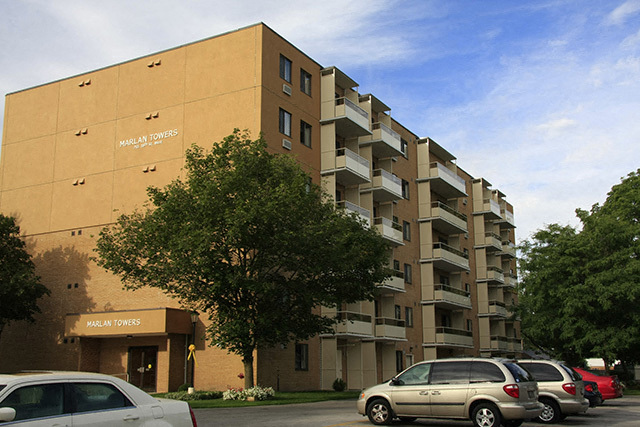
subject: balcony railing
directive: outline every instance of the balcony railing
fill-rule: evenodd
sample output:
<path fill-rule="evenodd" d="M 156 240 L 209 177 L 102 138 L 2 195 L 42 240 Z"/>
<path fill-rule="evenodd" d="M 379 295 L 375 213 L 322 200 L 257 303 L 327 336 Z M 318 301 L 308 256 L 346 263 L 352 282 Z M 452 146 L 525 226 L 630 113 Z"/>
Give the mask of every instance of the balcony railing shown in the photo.
<path fill-rule="evenodd" d="M 321 124 L 335 123 L 337 134 L 344 137 L 358 137 L 372 134 L 369 128 L 369 116 L 367 112 L 352 101 L 345 97 L 333 100 L 333 106 L 323 106 Z"/>
<path fill-rule="evenodd" d="M 434 288 L 433 302 L 440 307 L 453 310 L 462 308 L 471 309 L 472 307 L 470 293 L 463 290 L 442 284 L 436 284 Z M 427 300 L 426 302 L 431 302 Z"/>
<path fill-rule="evenodd" d="M 501 217 L 500 207 L 498 202 L 490 198 L 486 198 L 482 200 L 482 204 L 477 206 L 474 203 L 474 214 L 481 214 L 485 215 L 485 218 L 489 220 L 499 220 L 503 217 Z"/>
<path fill-rule="evenodd" d="M 511 258 L 515 258 L 517 256 L 516 251 L 515 244 L 509 241 L 503 241 L 502 244 L 502 250 L 500 255 Z"/>
<path fill-rule="evenodd" d="M 391 277 L 387 278 L 383 283 L 378 286 L 383 290 L 395 292 L 405 292 L 404 272 L 399 270 L 393 270 Z"/>
<path fill-rule="evenodd" d="M 514 214 L 511 212 L 503 208 L 502 207 L 500 211 L 501 217 L 501 219 L 497 221 L 500 226 L 500 228 L 504 229 L 507 228 L 516 228 L 515 223 Z"/>
<path fill-rule="evenodd" d="M 432 162 L 429 166 L 429 176 L 425 177 L 419 177 L 417 182 L 426 181 L 430 181 L 431 185 L 431 190 L 448 198 L 454 198 L 467 196 L 466 191 L 466 186 L 465 181 L 454 172 L 449 169 L 444 165 L 438 162 Z"/>
<path fill-rule="evenodd" d="M 375 320 L 376 325 L 375 328 L 375 336 L 378 338 L 389 338 L 397 340 L 398 339 L 406 339 L 405 321 L 400 319 L 381 317 L 376 317 Z"/>
<path fill-rule="evenodd" d="M 375 228 L 379 231 L 381 235 L 395 245 L 404 245 L 403 241 L 402 226 L 399 224 L 385 217 L 378 217 L 374 219 L 374 224 Z"/>
<path fill-rule="evenodd" d="M 336 202 L 336 206 L 344 209 L 350 212 L 356 213 L 366 224 L 369 228 L 371 225 L 370 211 L 354 203 L 344 200 L 342 201 Z"/>
<path fill-rule="evenodd" d="M 469 271 L 469 258 L 468 254 L 446 244 L 438 242 L 433 244 L 431 254 L 427 254 L 427 258 L 420 260 L 424 262 L 433 262 L 435 267 L 439 268 L 446 271 Z"/>
<path fill-rule="evenodd" d="M 387 202 L 402 199 L 402 181 L 398 177 L 383 169 L 377 169 L 373 171 L 373 177 L 370 189 L 366 188 L 363 188 L 363 193 L 370 190 L 373 191 L 373 197 L 375 201 L 382 202 Z"/>
<path fill-rule="evenodd" d="M 498 350 L 509 350 L 509 343 L 508 338 L 503 336 L 494 335 L 490 337 L 491 341 L 491 349 Z"/>
<path fill-rule="evenodd" d="M 494 301 L 489 301 L 489 315 L 491 315 L 501 317 L 507 317 L 507 311 L 505 303 L 500 301 Z"/>
<path fill-rule="evenodd" d="M 370 136 L 359 137 L 359 145 L 371 145 L 373 155 L 378 158 L 385 158 L 402 155 L 401 136 L 383 123 L 378 122 L 371 125 L 373 134 Z"/>
<path fill-rule="evenodd" d="M 337 334 L 361 336 L 369 337 L 373 335 L 373 331 L 372 316 L 361 313 L 348 311 L 340 311 L 336 313 L 336 317 L 339 322 L 335 327 Z"/>
<path fill-rule="evenodd" d="M 436 327 L 436 341 L 434 344 L 442 346 L 463 347 L 473 347 L 473 333 L 470 331 L 448 327 Z"/>
<path fill-rule="evenodd" d="M 430 220 L 434 229 L 448 235 L 465 233 L 468 231 L 467 220 L 467 216 L 459 212 L 453 208 L 441 202 L 437 201 L 438 202 L 432 202 L 428 220 Z"/>
<path fill-rule="evenodd" d="M 331 163 L 331 157 L 323 161 L 323 175 L 335 173 L 337 182 L 348 186 L 370 182 L 370 162 L 356 153 L 346 148 L 340 148 L 335 150 L 335 157 Z"/>

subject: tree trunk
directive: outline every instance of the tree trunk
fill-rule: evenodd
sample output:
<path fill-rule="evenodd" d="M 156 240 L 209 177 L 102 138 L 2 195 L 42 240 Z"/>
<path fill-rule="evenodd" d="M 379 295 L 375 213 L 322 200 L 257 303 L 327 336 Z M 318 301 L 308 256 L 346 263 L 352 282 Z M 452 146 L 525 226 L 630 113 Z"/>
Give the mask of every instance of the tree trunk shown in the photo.
<path fill-rule="evenodd" d="M 244 388 L 246 389 L 250 388 L 254 386 L 253 365 L 253 355 L 243 356 L 244 374 Z"/>

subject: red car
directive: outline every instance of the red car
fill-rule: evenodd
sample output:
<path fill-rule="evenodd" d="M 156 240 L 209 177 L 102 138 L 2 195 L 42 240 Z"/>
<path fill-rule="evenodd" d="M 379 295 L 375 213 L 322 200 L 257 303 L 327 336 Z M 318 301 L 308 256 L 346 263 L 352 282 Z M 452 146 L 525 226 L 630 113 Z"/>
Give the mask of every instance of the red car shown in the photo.
<path fill-rule="evenodd" d="M 598 384 L 598 388 L 602 396 L 602 401 L 622 397 L 623 393 L 622 385 L 616 375 L 610 376 L 605 376 L 597 375 L 580 368 L 572 368 L 582 376 L 584 380 L 593 381 Z"/>

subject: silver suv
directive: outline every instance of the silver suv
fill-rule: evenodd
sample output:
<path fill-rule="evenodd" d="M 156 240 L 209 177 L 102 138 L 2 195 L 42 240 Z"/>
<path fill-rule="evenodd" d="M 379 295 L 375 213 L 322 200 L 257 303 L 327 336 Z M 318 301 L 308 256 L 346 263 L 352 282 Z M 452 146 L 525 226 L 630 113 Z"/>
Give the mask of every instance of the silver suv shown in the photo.
<path fill-rule="evenodd" d="M 406 422 L 421 418 L 471 419 L 476 427 L 516 427 L 521 425 L 524 420 L 538 417 L 544 406 L 538 402 L 538 385 L 529 373 L 514 361 L 510 361 L 486 358 L 460 358 L 458 359 L 442 359 L 417 363 L 387 382 L 363 390 L 357 402 L 357 409 L 360 414 L 368 416 L 370 422 L 377 425 L 390 424 L 395 417 Z"/>
<path fill-rule="evenodd" d="M 543 423 L 554 423 L 563 420 L 567 415 L 585 412 L 589 406 L 589 402 L 584 396 L 584 384 L 580 375 L 571 368 L 557 362 L 546 360 L 521 360 L 517 362 L 530 372 L 538 382 L 539 388 L 539 401 L 544 404 L 544 409 L 537 420 Z"/>

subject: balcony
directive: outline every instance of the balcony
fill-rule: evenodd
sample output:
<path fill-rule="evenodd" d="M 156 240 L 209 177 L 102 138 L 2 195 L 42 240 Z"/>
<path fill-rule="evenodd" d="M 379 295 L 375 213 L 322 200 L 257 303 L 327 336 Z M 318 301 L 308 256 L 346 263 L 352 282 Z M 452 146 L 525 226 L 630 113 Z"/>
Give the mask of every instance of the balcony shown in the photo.
<path fill-rule="evenodd" d="M 428 346 L 457 347 L 473 348 L 473 335 L 471 331 L 446 327 L 435 327 L 436 337 L 435 342 L 431 343 L 424 343 Z"/>
<path fill-rule="evenodd" d="M 496 221 L 499 225 L 501 229 L 517 228 L 516 227 L 513 213 L 505 209 L 501 209 L 500 211 L 501 215 L 501 219 L 497 221 Z"/>
<path fill-rule="evenodd" d="M 511 338 L 507 338 L 507 350 L 510 351 L 519 352 L 523 350 L 522 341 L 520 338 L 509 337 Z"/>
<path fill-rule="evenodd" d="M 335 157 L 333 162 L 323 162 L 323 166 L 322 175 L 335 174 L 337 182 L 346 186 L 350 186 L 370 182 L 370 165 L 369 161 L 350 150 L 346 148 L 340 148 L 335 151 Z M 329 160 L 331 158 L 329 151 Z"/>
<path fill-rule="evenodd" d="M 487 282 L 492 285 L 504 285 L 505 281 L 504 276 L 504 271 L 499 267 L 490 265 L 484 268 L 481 267 L 477 269 L 477 282 Z"/>
<path fill-rule="evenodd" d="M 502 249 L 502 241 L 501 236 L 495 233 L 490 232 L 486 232 L 484 235 L 477 239 L 476 242 L 475 248 L 486 248 L 488 252 L 501 251 Z"/>
<path fill-rule="evenodd" d="M 504 277 L 504 286 L 508 288 L 515 289 L 517 286 L 517 276 L 514 274 L 509 273 L 505 273 L 503 277 Z"/>
<path fill-rule="evenodd" d="M 509 342 L 507 337 L 494 335 L 496 336 L 490 336 L 491 342 L 491 349 L 494 350 L 499 350 L 508 351 L 509 349 Z"/>
<path fill-rule="evenodd" d="M 399 292 L 405 292 L 404 271 L 394 270 L 390 277 L 377 286 L 382 292 L 387 291 L 392 293 Z"/>
<path fill-rule="evenodd" d="M 424 300 L 423 303 L 434 303 L 439 307 L 451 310 L 461 309 L 459 308 L 468 309 L 472 308 L 470 293 L 447 285 L 439 284 L 434 286 L 433 300 Z"/>
<path fill-rule="evenodd" d="M 403 155 L 401 144 L 401 139 L 400 135 L 384 124 L 378 122 L 372 125 L 372 135 L 360 137 L 359 142 L 360 146 L 371 145 L 373 156 L 379 158 L 385 158 Z"/>
<path fill-rule="evenodd" d="M 512 258 L 516 258 L 517 254 L 516 253 L 516 249 L 515 244 L 509 241 L 503 241 L 502 244 L 501 248 L 502 248 L 500 255 L 504 257 Z"/>
<path fill-rule="evenodd" d="M 421 260 L 421 262 L 432 262 L 435 267 L 448 272 L 457 271 L 469 271 L 469 258 L 468 254 L 443 243 L 433 243 L 431 254 Z"/>
<path fill-rule="evenodd" d="M 395 341 L 406 340 L 405 320 L 381 317 L 375 317 L 375 334 L 376 340 Z"/>
<path fill-rule="evenodd" d="M 431 202 L 430 217 L 421 220 L 431 221 L 433 229 L 434 229 L 448 235 L 467 233 L 468 229 L 467 222 L 467 216 L 457 211 L 451 207 L 441 202 Z"/>
<path fill-rule="evenodd" d="M 363 193 L 371 191 L 373 194 L 374 201 L 381 202 L 389 202 L 402 199 L 402 183 L 400 179 L 391 173 L 383 169 L 377 169 L 373 171 L 373 179 L 370 187 L 363 188 L 361 192 Z"/>
<path fill-rule="evenodd" d="M 501 301 L 497 301 L 493 300 L 494 301 L 489 301 L 489 311 L 488 315 L 492 317 L 496 317 L 505 318 L 507 317 L 507 311 L 505 303 Z"/>
<path fill-rule="evenodd" d="M 348 212 L 357 214 L 359 219 L 366 224 L 367 228 L 371 226 L 370 211 L 354 203 L 347 201 L 340 201 L 336 202 L 336 206 L 344 209 Z"/>
<path fill-rule="evenodd" d="M 478 206 L 474 206 L 474 215 L 485 215 L 485 219 L 490 220 L 499 220 L 502 218 L 501 215 L 499 203 L 492 199 L 488 198 L 487 199 L 483 199 L 482 204 Z"/>
<path fill-rule="evenodd" d="M 438 162 L 432 162 L 429 166 L 429 177 L 419 177 L 418 182 L 422 182 L 429 181 L 431 186 L 431 190 L 449 199 L 467 196 L 465 181 L 454 172 L 449 169 L 444 165 Z"/>
<path fill-rule="evenodd" d="M 331 103 L 323 103 L 321 124 L 335 123 L 335 130 L 337 134 L 346 138 L 373 135 L 369 128 L 369 114 L 355 103 L 347 98 L 337 98 Z"/>
<path fill-rule="evenodd" d="M 403 241 L 402 226 L 399 224 L 385 217 L 374 218 L 374 226 L 382 236 L 395 246 L 404 245 Z"/>
<path fill-rule="evenodd" d="M 372 316 L 360 313 L 347 311 L 339 311 L 335 314 L 339 322 L 335 327 L 336 334 L 344 336 L 367 338 L 373 338 L 373 331 Z"/>

